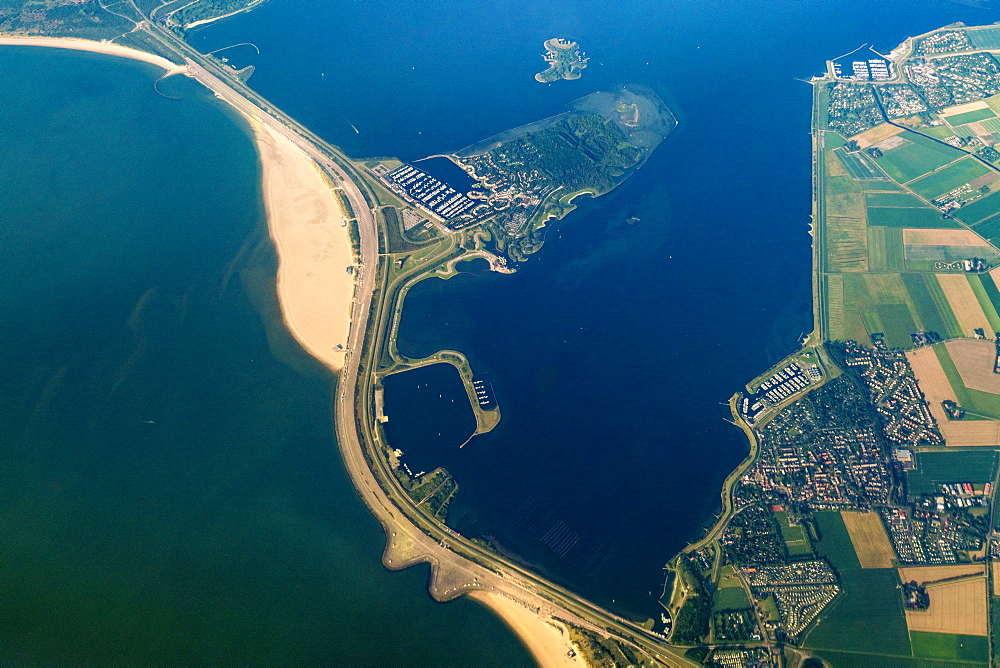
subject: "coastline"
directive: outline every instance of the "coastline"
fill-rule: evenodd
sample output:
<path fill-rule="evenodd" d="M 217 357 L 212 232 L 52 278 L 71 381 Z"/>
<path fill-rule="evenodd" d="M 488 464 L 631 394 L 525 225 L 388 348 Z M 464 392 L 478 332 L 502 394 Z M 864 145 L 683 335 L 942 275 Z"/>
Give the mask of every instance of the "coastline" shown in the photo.
<path fill-rule="evenodd" d="M 346 268 L 356 263 L 348 230 L 340 225 L 344 214 L 329 184 L 313 161 L 290 140 L 274 132 L 236 106 L 230 104 L 251 126 L 261 165 L 262 193 L 270 236 L 278 257 L 277 294 L 284 325 L 303 349 L 337 375 L 345 365 L 354 302 L 355 276 L 347 273 Z M 542 666 L 586 666 L 581 658 L 567 655 L 573 647 L 562 623 L 548 620 L 514 600 L 497 594 L 475 593 L 470 595 L 502 619 Z M 187 72 L 189 67 L 140 50 L 110 43 L 76 38 L 0 36 L 0 45 L 49 47 L 92 52 L 137 60 L 160 67 L 168 74 Z M 333 350 L 334 345 L 344 345 L 343 351 Z"/>
<path fill-rule="evenodd" d="M 163 57 L 129 47 L 111 43 L 70 37 L 14 36 L 0 36 L 0 46 L 6 45 L 17 46 L 32 46 L 78 50 L 99 53 L 142 61 L 164 69 L 168 74 L 184 71 L 187 65 L 179 65 Z"/>
<path fill-rule="evenodd" d="M 302 348 L 336 374 L 344 367 L 354 294 L 354 276 L 346 270 L 355 264 L 348 228 L 341 223 L 346 217 L 330 185 L 313 162 L 289 140 L 258 123 L 251 121 L 262 169 L 262 190 L 269 232 L 278 256 L 277 295 L 285 326 Z"/>
<path fill-rule="evenodd" d="M 571 642 L 566 625 L 554 620 L 547 619 L 516 601 L 503 595 L 482 591 L 468 593 L 468 597 L 487 607 L 502 620 L 523 643 L 542 668 L 574 667 L 583 668 L 587 665 Z M 573 657 L 568 653 L 574 651 Z"/>

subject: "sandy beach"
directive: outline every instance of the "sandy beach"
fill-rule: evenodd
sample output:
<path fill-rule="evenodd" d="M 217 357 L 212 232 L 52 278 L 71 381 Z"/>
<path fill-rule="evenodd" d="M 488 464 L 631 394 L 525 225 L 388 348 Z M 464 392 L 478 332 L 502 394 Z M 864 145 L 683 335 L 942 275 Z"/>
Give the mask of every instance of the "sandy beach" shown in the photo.
<path fill-rule="evenodd" d="M 0 38 L 0 45 L 34 46 L 69 49 L 87 51 L 128 58 L 149 63 L 162 68 L 168 72 L 184 70 L 185 66 L 176 64 L 165 58 L 132 48 L 106 42 L 74 38 L 61 37 L 5 36 Z"/>
<path fill-rule="evenodd" d="M 269 231 L 279 258 L 277 285 L 279 302 L 286 326 L 304 349 L 334 372 L 338 372 L 344 364 L 354 290 L 354 278 L 346 270 L 354 261 L 348 228 L 343 225 L 344 214 L 335 195 L 315 164 L 290 141 L 258 123 L 253 125 L 261 161 L 263 192 Z"/>
<path fill-rule="evenodd" d="M 570 650 L 576 651 L 570 642 L 568 632 L 563 624 L 557 622 L 551 623 L 538 614 L 509 598 L 499 594 L 483 592 L 474 592 L 468 595 L 488 607 L 506 623 L 524 643 L 542 668 L 569 667 L 585 668 L 587 664 L 577 655 L 569 656 Z"/>

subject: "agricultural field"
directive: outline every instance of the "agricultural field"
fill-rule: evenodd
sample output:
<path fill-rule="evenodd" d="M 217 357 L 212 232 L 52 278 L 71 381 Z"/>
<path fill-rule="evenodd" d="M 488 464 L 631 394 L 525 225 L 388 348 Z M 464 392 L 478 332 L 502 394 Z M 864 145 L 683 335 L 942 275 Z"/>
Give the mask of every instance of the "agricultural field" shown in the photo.
<path fill-rule="evenodd" d="M 997 399 L 997 395 L 984 392 L 966 387 L 957 366 L 952 358 L 947 344 L 932 346 L 946 375 L 959 404 L 969 413 L 996 421 L 1000 420 L 1000 403 Z M 1000 444 L 998 440 L 995 444 Z"/>
<path fill-rule="evenodd" d="M 885 530 L 880 515 L 875 512 L 864 512 L 842 511 L 841 515 L 848 532 L 861 568 L 865 569 L 880 568 L 892 568 L 896 556 Z"/>
<path fill-rule="evenodd" d="M 1000 194 L 995 193 L 966 205 L 956 211 L 954 215 L 963 222 L 969 225 L 975 225 L 983 222 L 1000 212 Z M 977 229 L 977 234 L 982 234 Z"/>
<path fill-rule="evenodd" d="M 982 636 L 913 631 L 910 635 L 914 656 L 919 658 L 979 662 L 985 664 L 989 657 L 989 647 L 987 639 Z"/>
<path fill-rule="evenodd" d="M 974 401 L 976 397 L 962 385 L 960 377 L 943 344 L 910 351 L 907 355 L 921 391 L 925 396 L 930 410 L 948 446 L 997 446 L 1000 442 L 1000 420 L 983 418 L 993 418 L 991 414 L 981 415 L 977 413 L 985 408 Z M 960 420 L 949 420 L 941 404 L 945 400 L 955 401 L 966 410 L 966 417 Z"/>
<path fill-rule="evenodd" d="M 975 159 L 970 157 L 966 157 L 950 164 L 943 168 L 908 183 L 907 186 L 919 195 L 929 200 L 938 197 L 987 174 L 991 170 Z"/>
<path fill-rule="evenodd" d="M 983 120 L 996 117 L 996 114 L 987 105 L 982 108 L 953 115 L 944 116 L 944 120 L 953 127 L 964 124 Z"/>
<path fill-rule="evenodd" d="M 1000 455 L 996 450 L 984 449 L 975 449 L 950 452 L 925 452 L 916 454 L 917 470 L 907 472 L 906 476 L 908 491 L 911 495 L 939 493 L 938 485 L 948 483 L 965 482 L 976 484 L 991 482 L 995 476 Z"/>
<path fill-rule="evenodd" d="M 859 654 L 879 655 L 879 659 L 865 665 L 891 665 L 881 661 L 882 656 L 912 657 L 901 598 L 897 590 L 899 582 L 895 569 L 863 569 L 841 514 L 837 512 L 818 512 L 816 517 L 822 539 L 816 549 L 830 561 L 840 577 L 843 590 L 805 637 L 802 645 L 815 650 L 848 648 Z M 816 651 L 821 656 L 827 657 L 825 651 Z M 872 629 L 878 629 L 879 633 L 872 633 Z"/>
<path fill-rule="evenodd" d="M 925 587 L 931 602 L 928 610 L 907 610 L 905 614 L 907 626 L 911 632 L 917 631 L 982 636 L 986 636 L 988 629 L 988 597 L 986 577 L 980 576 L 931 584 Z M 931 582 L 932 578 L 940 580 L 946 577 L 958 577 L 966 572 L 968 567 L 958 566 L 954 567 L 929 567 L 939 571 L 950 568 L 955 570 L 952 576 L 937 572 L 930 577 L 919 574 L 922 568 L 899 569 L 901 581 Z"/>
<path fill-rule="evenodd" d="M 975 329 L 991 330 L 991 325 L 966 275 L 953 273 L 951 274 L 937 274 L 936 278 L 946 298 L 950 309 L 957 320 L 961 330 L 960 336 L 973 337 Z"/>
<path fill-rule="evenodd" d="M 963 157 L 965 153 L 949 146 L 944 145 L 910 131 L 906 131 L 875 145 L 883 151 L 883 156 L 874 160 L 889 177 L 901 184 L 918 178 Z"/>
<path fill-rule="evenodd" d="M 944 219 L 939 211 L 928 206 L 923 208 L 909 207 L 868 207 L 867 212 L 869 224 L 875 226 L 910 228 L 940 228 L 961 229 L 962 225 L 950 219 Z"/>
<path fill-rule="evenodd" d="M 713 611 L 741 609 L 751 607 L 751 603 L 746 592 L 742 586 L 737 583 L 735 585 L 726 587 L 722 586 L 716 591 L 713 597 Z"/>
<path fill-rule="evenodd" d="M 947 350 L 961 377 L 963 385 L 967 388 L 978 391 L 996 395 L 1000 395 L 1000 375 L 993 372 L 996 356 L 996 347 L 993 340 L 953 340 L 946 343 Z M 996 399 L 1000 403 L 1000 396 Z"/>
<path fill-rule="evenodd" d="M 873 160 L 861 152 L 849 153 L 843 148 L 834 149 L 834 153 L 842 163 L 848 175 L 855 179 L 885 179 L 886 175 Z"/>
<path fill-rule="evenodd" d="M 898 192 L 890 192 L 870 191 L 866 193 L 866 205 L 869 207 L 888 207 L 917 208 L 926 207 L 927 203 L 920 199 L 908 193 Z"/>

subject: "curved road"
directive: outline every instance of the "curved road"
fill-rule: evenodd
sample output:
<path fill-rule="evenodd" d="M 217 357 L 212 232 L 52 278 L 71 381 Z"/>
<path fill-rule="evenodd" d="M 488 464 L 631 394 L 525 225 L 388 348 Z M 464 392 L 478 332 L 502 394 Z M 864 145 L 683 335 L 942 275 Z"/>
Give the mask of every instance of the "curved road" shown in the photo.
<path fill-rule="evenodd" d="M 484 591 L 504 595 L 548 617 L 554 617 L 638 648 L 668 666 L 697 666 L 682 655 L 684 650 L 670 646 L 661 638 L 508 561 L 457 534 L 425 514 L 407 495 L 394 486 L 394 477 L 378 454 L 377 444 L 368 444 L 371 417 L 365 407 L 371 392 L 372 370 L 383 332 L 375 332 L 366 350 L 365 337 L 372 307 L 384 308 L 385 294 L 373 301 L 379 264 L 379 236 L 374 207 L 378 203 L 366 196 L 367 186 L 346 157 L 237 80 L 227 68 L 209 59 L 154 22 L 146 22 L 142 29 L 185 63 L 185 73 L 203 84 L 237 110 L 290 140 L 312 159 L 344 190 L 356 215 L 360 247 L 354 303 L 345 366 L 340 375 L 334 407 L 338 445 L 346 467 L 360 495 L 385 528 L 388 543 L 382 562 L 390 569 L 400 569 L 424 561 L 431 563 L 432 575 L 429 591 L 435 599 L 445 601 L 471 591 Z M 370 464 L 364 453 L 375 453 Z M 378 482 L 383 479 L 388 490 Z"/>

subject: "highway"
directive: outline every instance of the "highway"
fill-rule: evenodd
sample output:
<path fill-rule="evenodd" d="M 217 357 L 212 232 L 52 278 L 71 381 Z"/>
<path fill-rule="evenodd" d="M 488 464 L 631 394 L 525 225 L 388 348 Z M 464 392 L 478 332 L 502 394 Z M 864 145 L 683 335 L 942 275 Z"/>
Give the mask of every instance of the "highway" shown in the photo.
<path fill-rule="evenodd" d="M 515 600 L 547 617 L 557 618 L 638 649 L 668 666 L 698 666 L 683 656 L 683 650 L 671 647 L 661 638 L 508 561 L 451 531 L 416 506 L 395 480 L 373 436 L 374 430 L 371 402 L 377 357 L 386 331 L 374 331 L 366 345 L 366 329 L 374 308 L 380 324 L 385 310 L 393 307 L 388 290 L 379 291 L 379 299 L 374 299 L 379 273 L 379 230 L 376 218 L 377 198 L 347 157 L 279 110 L 235 78 L 230 70 L 193 49 L 178 37 L 150 20 L 142 28 L 184 64 L 184 73 L 203 84 L 240 113 L 290 140 L 315 162 L 344 190 L 356 215 L 360 248 L 350 333 L 344 369 L 340 372 L 334 405 L 337 440 L 342 458 L 360 496 L 385 528 L 387 543 L 382 563 L 394 570 L 429 561 L 432 573 L 429 591 L 436 600 L 445 601 L 471 591 L 493 592 Z"/>

